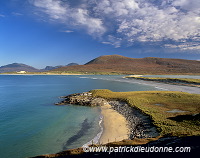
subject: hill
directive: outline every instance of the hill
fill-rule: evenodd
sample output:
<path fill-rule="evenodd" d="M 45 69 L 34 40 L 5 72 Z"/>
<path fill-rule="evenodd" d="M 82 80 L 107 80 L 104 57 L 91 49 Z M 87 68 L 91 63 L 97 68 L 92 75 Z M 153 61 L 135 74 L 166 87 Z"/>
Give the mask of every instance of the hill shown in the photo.
<path fill-rule="evenodd" d="M 55 69 L 62 67 L 64 66 L 47 66 L 43 69 L 41 70 L 43 71 L 47 71 Z"/>
<path fill-rule="evenodd" d="M 62 65 L 54 66 L 47 66 L 43 69 L 40 70 L 42 71 L 48 71 L 59 68 L 67 66 L 69 66 L 80 65 L 76 63 L 70 63 L 64 66 Z"/>
<path fill-rule="evenodd" d="M 74 63 L 70 63 L 67 65 L 65 66 L 71 66 L 78 65 L 80 64 Z"/>
<path fill-rule="evenodd" d="M 13 63 L 11 64 L 10 64 L 3 66 L 0 67 L 0 73 L 9 72 L 24 71 L 32 72 L 36 72 L 39 71 L 39 70 L 35 68 L 28 65 L 23 64 L 19 63 Z"/>
<path fill-rule="evenodd" d="M 79 65 L 63 67 L 61 68 L 55 69 L 52 71 L 69 71 L 73 72 L 92 73 L 112 73 L 133 74 L 200 74 L 200 61 L 192 60 L 179 59 L 163 58 L 152 57 L 140 58 L 132 58 L 126 57 L 119 55 L 108 55 L 104 56 L 101 56 L 90 61 L 84 65 Z"/>

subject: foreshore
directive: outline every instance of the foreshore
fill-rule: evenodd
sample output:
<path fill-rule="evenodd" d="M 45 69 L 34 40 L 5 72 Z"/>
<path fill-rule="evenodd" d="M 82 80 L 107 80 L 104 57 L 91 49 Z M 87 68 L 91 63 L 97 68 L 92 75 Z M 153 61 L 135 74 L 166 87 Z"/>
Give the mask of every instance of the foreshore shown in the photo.
<path fill-rule="evenodd" d="M 143 138 L 156 137 L 160 135 L 157 131 L 156 127 L 153 126 L 150 120 L 149 116 L 143 114 L 138 110 L 129 106 L 129 105 L 124 102 L 116 101 L 107 101 L 109 102 L 105 104 L 101 107 L 103 118 L 103 124 L 104 130 L 101 137 L 99 142 L 100 144 L 104 144 L 109 142 L 120 141 L 126 139 Z"/>
<path fill-rule="evenodd" d="M 153 125 L 151 120 L 149 116 L 147 115 L 146 115 L 137 109 L 133 107 L 131 107 L 125 102 L 113 100 L 114 101 L 108 101 L 112 108 L 113 109 L 123 116 L 126 120 L 128 124 L 129 132 L 129 139 L 140 138 L 147 138 L 160 136 L 155 126 Z"/>
<path fill-rule="evenodd" d="M 159 135 L 155 126 L 153 125 L 149 116 L 145 115 L 140 111 L 133 107 L 131 107 L 125 102 L 117 101 L 115 100 L 109 101 L 105 99 L 97 97 L 93 97 L 91 92 L 85 92 L 83 93 L 77 93 L 61 97 L 65 100 L 63 100 L 55 105 L 74 104 L 74 105 L 91 106 L 100 106 L 102 111 L 101 112 L 103 116 L 103 132 L 101 137 L 99 141 L 99 143 L 104 144 L 110 142 L 119 141 L 124 139 L 143 138 L 155 137 Z"/>
<path fill-rule="evenodd" d="M 101 106 L 101 113 L 103 116 L 103 132 L 100 138 L 99 143 L 101 144 L 105 144 L 111 142 L 119 141 L 130 138 L 129 137 L 129 130 L 128 123 L 124 116 L 120 114 L 112 108 L 110 104 L 103 104 L 105 105 Z"/>

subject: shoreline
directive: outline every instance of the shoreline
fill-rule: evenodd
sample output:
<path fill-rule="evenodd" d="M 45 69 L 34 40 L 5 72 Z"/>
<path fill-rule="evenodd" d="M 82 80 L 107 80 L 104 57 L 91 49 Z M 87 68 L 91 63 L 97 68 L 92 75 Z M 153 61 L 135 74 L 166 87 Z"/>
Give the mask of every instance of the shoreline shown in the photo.
<path fill-rule="evenodd" d="M 151 81 L 161 83 L 175 85 L 185 86 L 194 87 L 200 87 L 200 79 L 196 79 L 184 78 L 177 78 L 161 77 L 144 77 L 141 75 L 129 75 L 131 76 L 126 76 L 123 78 L 131 79 L 140 80 L 147 81 Z"/>
<path fill-rule="evenodd" d="M 61 98 L 65 99 L 58 103 L 55 103 L 55 105 L 62 105 L 69 104 L 85 106 L 92 106 L 90 107 L 99 106 L 101 109 L 101 114 L 103 117 L 103 131 L 101 136 L 100 137 L 99 141 L 93 140 L 96 138 L 94 138 L 89 142 L 88 142 L 84 145 L 89 145 L 89 143 L 99 143 L 104 144 L 110 142 L 119 141 L 125 139 L 144 138 L 148 138 L 155 137 L 159 136 L 159 132 L 158 134 L 157 129 L 153 124 L 151 118 L 143 113 L 139 110 L 135 108 L 130 106 L 125 102 L 114 100 L 107 100 L 100 97 L 94 97 L 91 92 L 84 92 L 82 93 L 77 93 L 61 97 Z"/>
<path fill-rule="evenodd" d="M 111 142 L 121 141 L 125 139 L 129 139 L 140 138 L 140 139 L 145 138 L 150 138 L 159 136 L 159 132 L 158 132 L 156 127 L 153 125 L 151 120 L 149 116 L 145 115 L 141 112 L 138 110 L 134 108 L 129 106 L 126 102 L 122 102 L 114 100 L 112 101 L 106 101 L 108 102 L 103 104 L 105 105 L 101 105 L 101 109 L 102 111 L 101 113 L 103 117 L 103 122 L 102 120 L 103 126 L 103 131 L 99 141 L 100 144 L 105 144 Z"/>
<path fill-rule="evenodd" d="M 102 106 L 101 107 L 101 113 L 103 117 L 103 122 L 102 120 L 103 126 L 103 131 L 101 136 L 99 140 L 99 143 L 102 144 L 107 144 L 105 143 L 120 141 L 125 139 L 129 139 L 129 128 L 127 125 L 128 123 L 124 116 L 122 115 L 112 108 L 110 104 L 107 103 Z"/>
<path fill-rule="evenodd" d="M 159 136 L 159 132 L 158 132 L 156 127 L 154 126 L 150 117 L 151 116 L 146 115 L 139 110 L 133 107 L 132 107 L 125 102 L 114 100 L 110 101 L 108 101 L 112 108 L 113 109 L 123 116 L 126 120 L 128 124 L 129 130 L 129 139 L 140 138 L 140 139 L 145 138 L 150 138 Z"/>
<path fill-rule="evenodd" d="M 73 73 L 75 74 L 71 73 L 64 73 L 60 74 L 60 73 L 55 74 L 57 73 L 52 74 L 54 73 L 50 73 L 36 74 L 37 73 L 33 74 L 25 73 L 23 74 L 0 74 L 1 75 L 32 75 L 30 76 L 35 75 L 89 75 L 87 74 L 77 74 Z"/>

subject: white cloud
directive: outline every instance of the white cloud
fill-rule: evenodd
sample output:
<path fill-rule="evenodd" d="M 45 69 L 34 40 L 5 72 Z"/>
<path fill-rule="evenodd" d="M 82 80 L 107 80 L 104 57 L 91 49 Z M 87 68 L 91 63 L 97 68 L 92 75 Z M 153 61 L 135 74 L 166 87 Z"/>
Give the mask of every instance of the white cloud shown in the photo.
<path fill-rule="evenodd" d="M 107 39 L 106 40 L 108 41 L 104 41 L 101 43 L 105 44 L 109 44 L 112 45 L 116 48 L 120 47 L 122 42 L 122 39 L 121 38 L 117 38 L 111 35 L 108 35 Z"/>
<path fill-rule="evenodd" d="M 105 28 L 103 26 L 101 19 L 90 16 L 88 10 L 84 8 L 74 8 L 70 7 L 68 3 L 58 0 L 45 0 L 47 1 L 39 0 L 32 0 L 32 4 L 45 13 L 53 20 L 57 20 L 57 21 L 65 24 L 70 27 L 82 29 L 84 29 L 91 35 L 96 36 L 100 36 L 105 32 Z"/>
<path fill-rule="evenodd" d="M 197 0 L 174 0 L 172 4 L 175 6 L 181 7 L 183 9 L 191 11 L 195 11 L 198 10 L 199 12 L 200 6 L 200 2 Z"/>
<path fill-rule="evenodd" d="M 65 6 L 62 6 L 61 1 L 49 0 L 33 0 L 32 3 L 37 7 L 41 9 L 42 9 L 43 12 L 50 16 L 50 18 L 55 19 L 61 19 L 59 20 L 65 19 L 65 18 L 67 15 L 68 6 L 66 3 L 65 5 L 63 4 Z"/>
<path fill-rule="evenodd" d="M 73 0 L 45 0 L 47 1 L 39 0 L 32 0 L 32 4 L 50 17 L 50 18 L 66 25 L 70 28 L 85 30 L 89 34 L 96 37 L 100 37 L 104 44 L 111 44 L 117 47 L 123 44 L 131 45 L 135 42 L 154 42 L 171 40 L 178 43 L 183 40 L 194 41 L 199 45 L 200 37 L 200 4 L 198 0 L 164 0 L 162 1 L 150 0 L 92 0 L 76 1 L 76 5 Z M 196 45 L 195 48 L 200 49 Z"/>
<path fill-rule="evenodd" d="M 62 32 L 67 33 L 71 33 L 75 31 L 69 30 L 65 30 L 63 31 L 59 31 Z"/>
<path fill-rule="evenodd" d="M 183 50 L 200 50 L 200 46 L 199 43 L 194 43 L 188 42 L 190 43 L 186 42 L 185 43 L 175 44 L 165 44 L 165 47 L 168 48 L 177 48 Z"/>
<path fill-rule="evenodd" d="M 11 13 L 15 16 L 22 16 L 23 14 L 15 12 L 13 12 Z"/>
<path fill-rule="evenodd" d="M 0 13 L 0 17 L 5 17 L 5 15 L 1 14 Z"/>

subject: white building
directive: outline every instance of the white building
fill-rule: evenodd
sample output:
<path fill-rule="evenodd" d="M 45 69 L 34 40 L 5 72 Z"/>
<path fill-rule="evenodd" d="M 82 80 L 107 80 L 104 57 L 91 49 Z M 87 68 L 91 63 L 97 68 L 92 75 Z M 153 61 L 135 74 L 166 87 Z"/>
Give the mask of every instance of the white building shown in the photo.
<path fill-rule="evenodd" d="M 21 74 L 25 74 L 27 72 L 25 71 L 18 71 L 17 73 Z"/>

